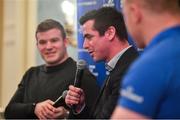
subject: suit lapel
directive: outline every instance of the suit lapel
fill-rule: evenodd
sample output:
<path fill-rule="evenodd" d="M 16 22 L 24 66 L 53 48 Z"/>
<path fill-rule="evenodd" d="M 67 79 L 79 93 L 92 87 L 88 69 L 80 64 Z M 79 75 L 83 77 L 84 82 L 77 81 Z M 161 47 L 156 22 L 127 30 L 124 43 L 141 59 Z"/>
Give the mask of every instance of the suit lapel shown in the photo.
<path fill-rule="evenodd" d="M 97 98 L 95 103 L 90 113 L 91 113 L 91 116 L 95 117 L 97 113 L 97 109 L 100 99 L 101 99 L 104 92 L 106 88 L 110 81 L 111 80 L 109 79 L 113 79 L 111 75 L 115 73 L 119 71 L 120 69 L 124 69 L 122 68 L 127 65 L 128 62 L 129 64 L 129 61 L 134 60 L 134 55 L 137 55 L 137 51 L 132 47 L 131 47 L 125 51 L 121 57 L 120 57 L 115 66 L 108 76 L 107 77 L 103 84 L 102 89 L 101 87 L 100 93 Z M 109 77 L 111 76 L 111 78 Z M 119 79 L 121 79 L 120 77 Z"/>
<path fill-rule="evenodd" d="M 99 101 L 105 89 L 108 84 L 110 77 L 110 75 L 108 75 L 104 83 L 103 84 L 103 85 L 97 98 L 95 104 L 94 104 L 92 109 L 91 112 L 91 116 L 95 116 L 93 115 L 97 112 L 95 112 L 97 107 L 99 103 Z"/>

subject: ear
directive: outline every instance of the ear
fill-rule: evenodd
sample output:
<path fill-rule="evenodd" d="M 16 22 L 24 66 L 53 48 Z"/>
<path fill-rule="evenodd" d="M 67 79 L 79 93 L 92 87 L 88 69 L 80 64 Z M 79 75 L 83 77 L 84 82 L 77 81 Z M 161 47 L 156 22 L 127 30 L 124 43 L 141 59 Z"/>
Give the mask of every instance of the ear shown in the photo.
<path fill-rule="evenodd" d="M 69 38 L 65 38 L 63 41 L 65 46 L 66 46 L 66 48 L 69 43 Z"/>
<path fill-rule="evenodd" d="M 38 41 L 36 39 L 36 46 L 38 46 Z"/>
<path fill-rule="evenodd" d="M 36 47 L 39 48 L 38 38 L 37 40 L 36 38 Z"/>
<path fill-rule="evenodd" d="M 115 36 L 116 32 L 116 30 L 114 26 L 110 26 L 106 31 L 105 33 L 105 37 L 109 40 L 111 41 Z"/>
<path fill-rule="evenodd" d="M 136 24 L 140 22 L 142 18 L 142 14 L 140 6 L 139 6 L 136 4 L 131 4 L 130 9 L 130 14 L 131 18 L 129 18 L 133 20 L 132 21 Z"/>

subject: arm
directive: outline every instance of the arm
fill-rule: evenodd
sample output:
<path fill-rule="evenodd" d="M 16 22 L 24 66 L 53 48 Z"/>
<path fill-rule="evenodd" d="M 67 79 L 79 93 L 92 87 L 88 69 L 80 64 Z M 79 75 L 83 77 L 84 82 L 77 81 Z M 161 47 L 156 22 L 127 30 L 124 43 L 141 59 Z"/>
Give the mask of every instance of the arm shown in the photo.
<path fill-rule="evenodd" d="M 16 101 L 21 97 L 17 98 L 18 95 L 16 94 L 19 92 L 16 92 L 15 96 L 12 98 L 10 102 L 6 108 L 5 113 L 5 118 L 36 118 L 42 119 L 59 118 L 63 118 L 67 116 L 67 110 L 63 107 L 59 107 L 57 108 L 53 107 L 53 104 L 54 102 L 50 100 L 46 100 L 42 102 L 36 103 L 36 105 L 32 103 L 23 103 L 19 101 Z"/>
<path fill-rule="evenodd" d="M 91 110 L 93 105 L 94 105 L 97 95 L 98 97 L 99 91 L 99 86 L 98 88 L 95 76 L 93 76 L 86 68 L 83 75 L 83 77 L 81 86 L 81 90 L 83 90 L 83 92 L 85 99 L 84 97 L 85 101 L 84 99 L 85 103 L 85 107 L 81 110 L 79 114 L 74 114 L 71 110 L 69 118 L 76 118 L 74 119 L 78 118 L 76 119 L 83 118 L 88 118 L 92 117 L 90 115 L 90 110 Z"/>
<path fill-rule="evenodd" d="M 34 83 L 36 79 L 37 78 L 33 78 L 32 71 L 34 69 L 31 69 L 27 71 L 22 80 L 18 86 L 18 88 L 14 95 L 11 99 L 5 110 L 5 118 L 43 118 L 57 118 L 62 117 L 67 113 L 64 108 L 58 107 L 59 108 L 54 108 L 53 105 L 54 102 L 50 100 L 41 101 L 37 102 L 36 101 L 35 98 L 28 94 L 27 93 L 27 91 L 30 89 L 28 88 L 33 86 L 32 83 Z M 35 94 L 36 91 L 29 91 L 28 93 L 31 92 L 33 94 L 37 95 L 39 94 Z M 37 86 L 36 88 L 35 86 L 33 90 L 36 90 Z M 30 78 L 32 81 L 32 79 L 35 80 L 30 82 Z M 32 102 L 36 102 L 36 103 L 35 104 Z M 27 98 L 31 98 L 30 100 Z"/>
<path fill-rule="evenodd" d="M 111 119 L 120 119 L 118 120 L 123 119 L 142 119 L 140 120 L 144 119 L 143 120 L 149 119 L 147 117 L 140 114 L 132 111 L 128 109 L 124 108 L 120 106 L 117 106 L 115 110 L 112 115 Z"/>
<path fill-rule="evenodd" d="M 34 111 L 34 107 L 36 107 L 32 104 L 34 103 L 23 103 L 24 95 L 25 86 L 25 82 L 26 76 L 28 72 L 24 75 L 24 76 L 22 80 L 18 86 L 18 88 L 14 95 L 11 99 L 5 110 L 5 118 L 22 118 L 33 117 L 31 118 L 35 117 Z"/>

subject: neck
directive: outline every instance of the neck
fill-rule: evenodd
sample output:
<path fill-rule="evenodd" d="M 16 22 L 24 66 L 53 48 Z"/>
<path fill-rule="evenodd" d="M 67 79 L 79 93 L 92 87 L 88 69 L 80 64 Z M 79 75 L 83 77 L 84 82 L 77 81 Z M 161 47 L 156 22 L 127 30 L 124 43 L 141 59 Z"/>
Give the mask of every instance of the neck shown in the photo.
<path fill-rule="evenodd" d="M 108 62 L 116 55 L 124 49 L 128 47 L 129 45 L 130 44 L 126 41 L 123 41 L 117 40 L 113 42 L 112 42 L 109 48 L 109 52 L 108 59 L 106 59 L 106 62 Z"/>
<path fill-rule="evenodd" d="M 151 16 L 148 19 L 147 17 L 145 18 L 147 22 L 144 24 L 144 28 L 142 32 L 144 32 L 144 38 L 143 38 L 145 42 L 145 44 L 144 42 L 145 46 L 147 46 L 155 36 L 164 30 L 171 27 L 178 25 L 180 25 L 180 16 L 173 16 L 169 14 L 164 14 L 166 15 L 156 15 L 155 17 Z"/>
<path fill-rule="evenodd" d="M 62 63 L 68 59 L 68 55 L 66 53 L 63 58 L 64 59 L 62 59 L 57 62 L 50 63 L 46 63 L 46 66 L 54 66 L 58 65 Z"/>

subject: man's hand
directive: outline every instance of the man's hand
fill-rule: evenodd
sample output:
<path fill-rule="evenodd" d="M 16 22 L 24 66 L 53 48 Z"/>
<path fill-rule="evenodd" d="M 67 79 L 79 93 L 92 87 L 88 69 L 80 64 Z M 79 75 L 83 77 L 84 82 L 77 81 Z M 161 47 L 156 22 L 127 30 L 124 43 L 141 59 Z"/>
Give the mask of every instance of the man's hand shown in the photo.
<path fill-rule="evenodd" d="M 52 118 L 59 118 L 60 119 L 67 118 L 69 114 L 69 111 L 67 110 L 62 106 L 61 106 L 57 108 L 56 107 L 54 113 L 54 117 Z"/>
<path fill-rule="evenodd" d="M 65 98 L 65 101 L 68 106 L 72 106 L 75 105 L 76 107 L 76 112 L 79 113 L 84 105 L 85 105 L 85 95 L 82 89 L 75 87 L 72 85 L 71 86 L 70 84 L 69 89 Z"/>
<path fill-rule="evenodd" d="M 36 104 L 36 106 L 34 112 L 39 119 L 52 119 L 59 118 L 63 118 L 67 116 L 67 112 L 65 108 L 64 110 L 64 106 L 63 108 L 62 106 L 57 108 L 53 107 L 54 102 L 50 100 L 47 100 Z"/>

